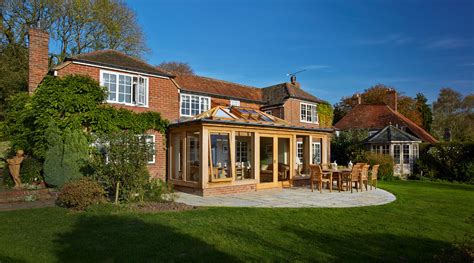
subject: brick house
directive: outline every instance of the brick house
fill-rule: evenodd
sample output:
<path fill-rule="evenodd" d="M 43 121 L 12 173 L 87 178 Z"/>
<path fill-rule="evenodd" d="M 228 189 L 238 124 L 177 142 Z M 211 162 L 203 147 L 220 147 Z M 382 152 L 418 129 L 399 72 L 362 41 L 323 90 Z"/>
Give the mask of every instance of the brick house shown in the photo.
<path fill-rule="evenodd" d="M 412 173 L 414 163 L 418 156 L 419 152 L 419 148 L 418 144 L 422 142 L 427 143 L 436 143 L 437 141 L 433 136 L 421 127 L 406 117 L 397 110 L 397 93 L 393 90 L 387 94 L 388 98 L 387 100 L 388 104 L 364 104 L 360 95 L 358 98 L 358 104 L 333 126 L 339 130 L 365 129 L 369 131 L 369 136 L 365 141 L 369 151 L 390 155 L 394 158 L 395 163 L 394 168 L 395 175 L 402 176 Z"/>
<path fill-rule="evenodd" d="M 304 91 L 294 77 L 288 82 L 264 88 L 258 88 L 200 76 L 190 75 L 174 75 L 149 64 L 143 61 L 113 50 L 103 50 L 78 55 L 66 58 L 64 62 L 48 71 L 48 47 L 49 37 L 47 33 L 38 29 L 30 29 L 29 36 L 29 92 L 32 93 L 47 73 L 60 77 L 70 74 L 86 75 L 94 79 L 107 88 L 109 92 L 107 102 L 114 106 L 126 108 L 136 112 L 153 111 L 160 112 L 163 118 L 167 119 L 172 123 L 181 123 L 191 120 L 196 116 L 217 106 L 224 106 L 248 109 L 260 110 L 282 119 L 295 128 L 304 129 L 306 133 L 311 135 L 295 135 L 297 142 L 294 146 L 295 158 L 304 163 L 329 163 L 330 149 L 330 137 L 333 131 L 331 127 L 320 127 L 317 112 L 317 105 L 325 102 Z M 149 164 L 149 169 L 152 176 L 167 179 L 167 157 L 167 147 L 165 138 L 161 134 L 154 131 L 149 131 L 149 140 L 154 142 L 156 154 Z"/>

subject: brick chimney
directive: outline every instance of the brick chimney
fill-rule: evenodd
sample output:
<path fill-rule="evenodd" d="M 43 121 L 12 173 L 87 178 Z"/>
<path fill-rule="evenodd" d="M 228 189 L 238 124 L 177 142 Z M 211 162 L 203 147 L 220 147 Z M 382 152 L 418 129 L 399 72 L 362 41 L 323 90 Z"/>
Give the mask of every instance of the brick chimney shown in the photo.
<path fill-rule="evenodd" d="M 290 82 L 285 84 L 288 86 L 291 85 L 297 88 L 300 88 L 300 83 L 296 81 L 296 77 L 295 75 L 291 75 L 290 80 Z"/>
<path fill-rule="evenodd" d="M 28 63 L 28 91 L 31 95 L 34 91 L 41 82 L 48 72 L 49 68 L 49 58 L 48 54 L 49 50 L 49 35 L 46 31 L 36 28 L 29 28 L 29 47 L 28 56 L 29 54 Z"/>
<path fill-rule="evenodd" d="M 387 94 L 386 100 L 386 104 L 392 109 L 395 111 L 397 111 L 397 103 L 398 105 L 397 93 L 394 89 L 390 89 Z"/>

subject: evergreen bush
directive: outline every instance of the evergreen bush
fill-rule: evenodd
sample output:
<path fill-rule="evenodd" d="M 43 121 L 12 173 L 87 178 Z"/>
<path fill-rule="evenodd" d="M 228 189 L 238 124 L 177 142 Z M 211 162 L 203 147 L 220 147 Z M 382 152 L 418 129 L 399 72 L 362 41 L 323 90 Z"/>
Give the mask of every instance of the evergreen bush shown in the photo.
<path fill-rule="evenodd" d="M 51 122 L 46 134 L 48 145 L 44 166 L 44 175 L 46 183 L 51 186 L 62 187 L 67 182 L 82 177 L 89 155 L 88 154 L 88 143 L 85 135 L 82 131 L 67 129 L 61 135 L 61 132 L 54 122 Z"/>

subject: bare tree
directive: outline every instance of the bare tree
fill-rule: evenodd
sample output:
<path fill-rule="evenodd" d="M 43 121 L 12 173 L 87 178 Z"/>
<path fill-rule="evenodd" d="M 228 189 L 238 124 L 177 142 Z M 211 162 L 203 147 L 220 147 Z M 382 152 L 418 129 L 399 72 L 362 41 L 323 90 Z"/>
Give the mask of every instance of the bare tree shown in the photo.
<path fill-rule="evenodd" d="M 163 62 L 157 66 L 157 67 L 172 73 L 179 74 L 183 74 L 194 75 L 194 72 L 190 65 L 187 63 L 172 61 L 168 62 Z"/>

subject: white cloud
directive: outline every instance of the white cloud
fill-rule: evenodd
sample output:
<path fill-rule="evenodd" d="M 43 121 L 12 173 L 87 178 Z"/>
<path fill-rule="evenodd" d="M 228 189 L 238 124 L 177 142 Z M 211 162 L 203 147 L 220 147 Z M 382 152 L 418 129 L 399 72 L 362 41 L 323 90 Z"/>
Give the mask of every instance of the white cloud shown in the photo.
<path fill-rule="evenodd" d="M 393 45 L 402 45 L 407 44 L 413 41 L 413 38 L 405 36 L 402 34 L 392 34 L 388 35 L 380 36 L 375 37 L 362 39 L 358 41 L 358 44 L 363 45 L 386 45 L 384 44 Z"/>
<path fill-rule="evenodd" d="M 434 49 L 453 49 L 463 47 L 468 45 L 469 41 L 465 39 L 459 38 L 442 38 L 431 42 L 426 45 L 427 48 Z"/>

